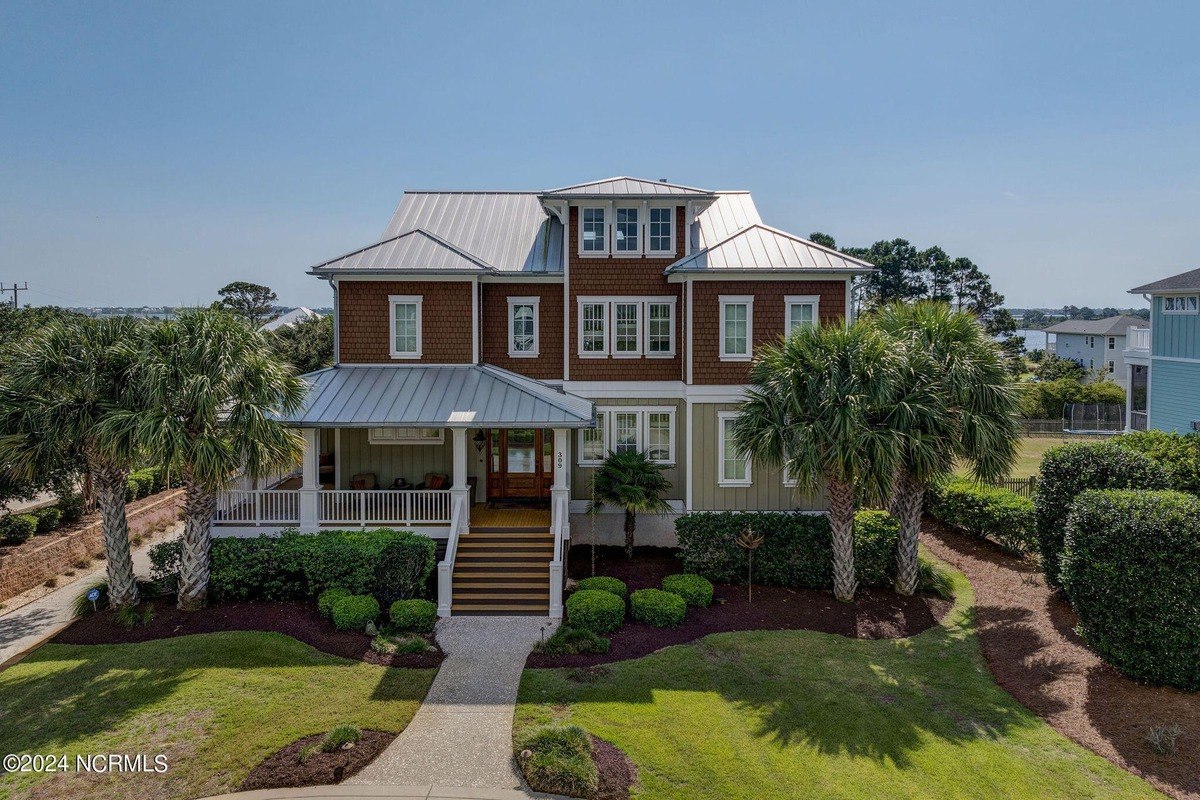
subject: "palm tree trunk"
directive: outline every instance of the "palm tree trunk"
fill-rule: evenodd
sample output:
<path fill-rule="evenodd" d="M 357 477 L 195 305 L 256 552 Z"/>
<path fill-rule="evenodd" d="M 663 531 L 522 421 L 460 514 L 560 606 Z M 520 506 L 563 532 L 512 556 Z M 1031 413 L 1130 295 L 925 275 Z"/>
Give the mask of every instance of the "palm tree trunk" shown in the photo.
<path fill-rule="evenodd" d="M 625 511 L 624 528 L 625 542 L 625 553 L 628 558 L 632 558 L 634 553 L 635 530 L 636 522 L 636 516 L 634 512 L 627 508 Z"/>
<path fill-rule="evenodd" d="M 896 514 L 900 524 L 897 554 L 896 590 L 900 595 L 911 596 L 916 592 L 918 579 L 918 549 L 924 490 L 924 486 L 906 472 L 896 481 Z"/>
<path fill-rule="evenodd" d="M 182 541 L 177 608 L 186 611 L 201 609 L 205 605 L 210 574 L 211 526 L 217 503 L 217 493 L 189 479 L 186 483 L 184 509 L 184 526 Z"/>
<path fill-rule="evenodd" d="M 834 479 L 828 481 L 829 516 L 832 533 L 834 593 L 838 601 L 853 602 L 856 586 L 854 559 L 853 526 L 854 512 L 854 491 L 851 484 Z"/>
<path fill-rule="evenodd" d="M 132 558 L 125 504 L 127 476 L 125 471 L 114 467 L 104 466 L 93 470 L 99 509 L 101 513 L 106 567 L 108 597 L 111 608 L 119 608 L 137 605 L 139 599 Z"/>

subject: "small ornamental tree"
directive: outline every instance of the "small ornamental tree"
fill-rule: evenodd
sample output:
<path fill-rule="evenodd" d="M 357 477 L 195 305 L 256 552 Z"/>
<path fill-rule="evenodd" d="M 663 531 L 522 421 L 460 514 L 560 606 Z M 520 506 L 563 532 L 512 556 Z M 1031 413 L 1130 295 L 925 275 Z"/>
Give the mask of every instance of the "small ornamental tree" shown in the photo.
<path fill-rule="evenodd" d="M 627 557 L 632 557 L 634 548 L 637 513 L 665 513 L 671 508 L 663 495 L 673 487 L 663 474 L 665 467 L 651 462 L 646 453 L 636 451 L 610 452 L 592 477 L 593 501 L 591 512 L 597 511 L 607 503 L 624 509 L 624 526 L 625 550 Z"/>

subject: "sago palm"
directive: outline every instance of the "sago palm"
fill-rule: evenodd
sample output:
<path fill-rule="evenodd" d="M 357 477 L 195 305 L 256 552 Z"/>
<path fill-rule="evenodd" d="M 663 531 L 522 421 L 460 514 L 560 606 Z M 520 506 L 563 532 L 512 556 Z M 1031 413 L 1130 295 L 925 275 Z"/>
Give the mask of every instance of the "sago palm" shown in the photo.
<path fill-rule="evenodd" d="M 139 398 L 138 408 L 111 420 L 112 427 L 142 443 L 182 477 L 186 492 L 178 600 L 179 609 L 190 610 L 204 606 L 209 581 L 211 528 L 219 492 L 241 473 L 257 479 L 278 468 L 293 466 L 302 454 L 304 441 L 298 432 L 279 423 L 278 416 L 295 410 L 304 397 L 305 386 L 290 367 L 276 360 L 263 336 L 229 313 L 215 310 L 195 310 L 151 329 L 130 385 Z"/>
<path fill-rule="evenodd" d="M 610 452 L 591 478 L 594 502 L 590 511 L 595 512 L 607 502 L 624 509 L 624 528 L 625 550 L 627 557 L 632 557 L 634 548 L 637 513 L 664 513 L 670 510 L 670 506 L 664 496 L 673 486 L 664 476 L 664 467 L 650 461 L 646 453 L 636 451 Z"/>
<path fill-rule="evenodd" d="M 127 387 L 138 356 L 144 325 L 129 319 L 75 319 L 53 323 L 14 347 L 0 381 L 0 462 L 17 475 L 31 480 L 72 461 L 92 476 L 102 523 L 109 603 L 117 608 L 136 605 L 138 600 L 125 507 L 126 487 L 130 468 L 139 451 L 139 443 L 130 434 L 106 427 L 106 422 L 129 409 Z"/>
<path fill-rule="evenodd" d="M 918 575 L 918 544 L 924 497 L 930 483 L 951 471 L 957 459 L 969 463 L 978 479 L 991 480 L 1007 475 L 1015 459 L 1019 430 L 1016 414 L 1016 399 L 1001 351 L 972 314 L 952 311 L 947 304 L 927 301 L 909 305 L 895 303 L 882 307 L 868 320 L 894 342 L 903 359 L 898 390 L 903 400 L 896 403 L 888 423 L 898 434 L 899 457 L 894 478 L 891 507 L 901 522 L 897 556 L 896 591 L 909 596 L 916 591 Z"/>
<path fill-rule="evenodd" d="M 896 459 L 897 434 L 885 424 L 893 400 L 898 362 L 889 342 L 877 331 L 859 324 L 848 327 L 803 328 L 777 344 L 763 347 L 750 368 L 750 385 L 732 427 L 734 445 L 755 460 L 777 468 L 785 466 L 797 482 L 798 490 L 816 490 L 823 480 L 827 491 L 833 543 L 834 594 L 841 601 L 852 601 L 856 587 L 853 538 L 853 521 L 856 502 L 884 497 Z"/>

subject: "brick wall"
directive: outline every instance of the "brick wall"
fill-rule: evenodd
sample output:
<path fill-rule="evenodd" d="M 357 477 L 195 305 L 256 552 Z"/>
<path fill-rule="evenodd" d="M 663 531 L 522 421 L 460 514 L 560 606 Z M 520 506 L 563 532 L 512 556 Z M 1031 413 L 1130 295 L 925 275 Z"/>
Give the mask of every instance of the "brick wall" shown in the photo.
<path fill-rule="evenodd" d="M 784 331 L 785 295 L 819 295 L 818 314 L 823 325 L 839 323 L 844 317 L 846 302 L 846 283 L 842 281 L 710 281 L 696 280 L 693 286 L 693 384 L 745 384 L 748 380 L 749 362 L 728 362 L 720 360 L 720 313 L 719 296 L 724 295 L 750 295 L 754 297 L 752 316 L 752 334 L 755 346 L 780 339 Z"/>
<path fill-rule="evenodd" d="M 344 281 L 339 284 L 339 361 L 345 363 L 431 363 L 435 364 L 472 363 L 472 283 L 468 281 L 439 282 L 427 281 Z M 390 354 L 390 311 L 388 298 L 392 295 L 422 295 L 422 355 L 420 359 L 393 359 Z"/>
<path fill-rule="evenodd" d="M 484 362 L 540 380 L 563 379 L 563 288 L 561 283 L 516 283 L 482 283 L 481 357 Z M 540 297 L 538 308 L 538 358 L 511 358 L 508 354 L 508 297 Z"/>

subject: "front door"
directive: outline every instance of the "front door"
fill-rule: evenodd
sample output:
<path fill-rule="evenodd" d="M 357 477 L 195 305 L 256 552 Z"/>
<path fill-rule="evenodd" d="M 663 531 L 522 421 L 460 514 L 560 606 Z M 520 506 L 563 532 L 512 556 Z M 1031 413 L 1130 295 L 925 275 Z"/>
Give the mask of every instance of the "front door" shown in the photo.
<path fill-rule="evenodd" d="M 553 479 L 553 432 L 549 430 L 533 429 L 493 429 L 488 432 L 488 499 L 515 498 L 538 498 L 549 497 Z"/>

